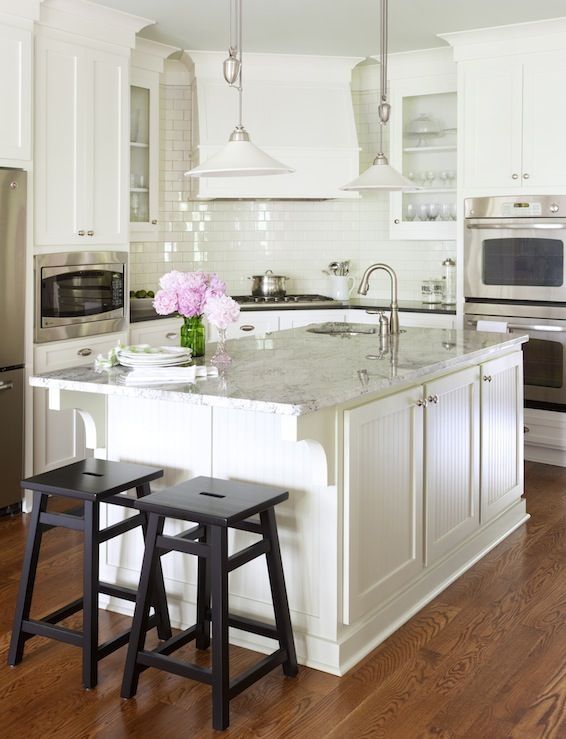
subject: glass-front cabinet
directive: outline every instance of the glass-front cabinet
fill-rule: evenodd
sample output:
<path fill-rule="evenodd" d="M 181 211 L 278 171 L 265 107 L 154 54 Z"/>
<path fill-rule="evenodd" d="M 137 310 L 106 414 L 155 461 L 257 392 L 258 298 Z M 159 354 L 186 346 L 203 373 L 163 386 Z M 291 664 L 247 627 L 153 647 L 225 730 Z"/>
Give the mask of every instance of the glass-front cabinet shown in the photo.
<path fill-rule="evenodd" d="M 414 192 L 393 192 L 390 196 L 390 238 L 395 239 L 452 239 L 456 238 L 457 136 L 457 99 L 455 74 L 408 80 L 397 80 L 392 91 L 392 105 L 390 163 L 412 181 L 419 189 Z"/>
<path fill-rule="evenodd" d="M 141 69 L 131 68 L 130 104 L 130 237 L 132 241 L 150 240 L 157 237 L 158 226 L 159 128 L 159 86 L 153 74 Z"/>

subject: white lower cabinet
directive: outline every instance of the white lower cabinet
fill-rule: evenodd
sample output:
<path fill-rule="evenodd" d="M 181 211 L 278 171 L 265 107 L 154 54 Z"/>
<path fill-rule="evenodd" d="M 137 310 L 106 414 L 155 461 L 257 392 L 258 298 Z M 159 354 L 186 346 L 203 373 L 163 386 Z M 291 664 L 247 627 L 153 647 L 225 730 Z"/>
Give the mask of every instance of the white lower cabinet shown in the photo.
<path fill-rule="evenodd" d="M 518 352 L 483 364 L 481 368 L 481 411 L 482 425 L 481 448 L 481 522 L 485 523 L 496 516 L 522 495 L 523 489 L 523 445 L 524 441 L 522 393 L 523 385 L 523 374 L 522 353 Z"/>
<path fill-rule="evenodd" d="M 53 411 L 48 409 L 48 392 L 42 389 L 34 389 L 33 423 L 34 431 L 33 445 L 34 451 L 34 462 L 33 466 L 35 474 L 77 461 L 85 457 L 84 427 L 74 410 Z M 126 342 L 128 336 L 124 333 L 35 346 L 34 355 L 34 370 L 36 374 L 82 365 L 92 364 L 97 354 L 106 352 L 115 346 L 119 341 Z"/>
<path fill-rule="evenodd" d="M 479 526 L 479 443 L 480 439 L 479 396 L 479 367 L 473 367 L 441 378 L 425 385 L 424 396 L 428 404 L 425 413 L 425 523 L 426 563 L 431 564 L 451 550 Z"/>
<path fill-rule="evenodd" d="M 344 411 L 344 542 L 343 621 L 350 624 L 414 582 L 420 573 L 449 556 L 465 541 L 519 500 L 523 490 L 522 407 L 522 352 L 518 351 L 476 366 L 466 368 L 396 394 Z"/>
<path fill-rule="evenodd" d="M 247 336 L 253 336 L 262 337 L 272 332 L 279 330 L 279 311 L 250 311 L 241 313 L 238 321 L 229 326 L 227 330 L 227 339 L 241 338 Z M 214 327 L 210 327 L 209 335 L 212 341 L 217 341 L 217 332 Z"/>
<path fill-rule="evenodd" d="M 455 328 L 455 315 L 424 312 L 414 312 L 400 311 L 399 315 L 400 325 L 403 327 L 429 327 L 451 329 Z M 346 320 L 352 323 L 373 324 L 378 325 L 378 316 L 375 309 L 354 309 L 350 308 L 347 312 L 347 316 Z M 390 313 L 388 308 L 384 308 L 383 311 L 389 319 Z"/>
<path fill-rule="evenodd" d="M 416 404 L 422 397 L 422 388 L 418 387 L 344 412 L 345 460 L 344 483 L 344 623 L 353 623 L 413 579 L 423 567 L 423 407 Z"/>
<path fill-rule="evenodd" d="M 178 346 L 180 343 L 180 331 L 182 323 L 182 319 L 176 318 L 174 319 L 164 319 L 154 320 L 133 325 L 130 329 L 130 344 L 149 344 L 153 346 Z"/>

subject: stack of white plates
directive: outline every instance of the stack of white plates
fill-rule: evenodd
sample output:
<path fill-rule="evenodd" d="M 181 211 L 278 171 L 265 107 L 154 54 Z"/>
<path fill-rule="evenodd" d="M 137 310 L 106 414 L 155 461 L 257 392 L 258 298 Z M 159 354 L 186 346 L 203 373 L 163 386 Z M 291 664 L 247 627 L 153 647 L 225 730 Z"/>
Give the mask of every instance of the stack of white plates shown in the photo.
<path fill-rule="evenodd" d="M 186 348 L 166 346 L 158 347 L 153 347 L 149 345 L 134 345 L 119 349 L 117 352 L 117 358 L 119 363 L 124 366 L 133 368 L 144 367 L 170 367 L 186 365 L 190 363 L 191 359 L 191 350 Z"/>

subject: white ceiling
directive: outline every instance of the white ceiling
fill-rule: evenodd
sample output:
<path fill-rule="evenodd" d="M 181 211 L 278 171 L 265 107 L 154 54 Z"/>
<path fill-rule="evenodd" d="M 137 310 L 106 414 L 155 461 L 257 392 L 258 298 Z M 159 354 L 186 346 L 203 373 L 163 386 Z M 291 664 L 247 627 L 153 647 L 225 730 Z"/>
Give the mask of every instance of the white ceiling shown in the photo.
<path fill-rule="evenodd" d="M 378 0 L 243 0 L 244 24 L 244 48 L 249 51 L 291 53 L 367 56 L 378 52 Z M 390 51 L 402 51 L 443 45 L 435 34 L 566 16 L 566 0 L 392 0 L 389 4 Z M 142 30 L 142 36 L 188 49 L 219 50 L 227 47 L 229 0 L 94 0 L 99 4 L 108 6 L 155 20 L 157 24 Z"/>

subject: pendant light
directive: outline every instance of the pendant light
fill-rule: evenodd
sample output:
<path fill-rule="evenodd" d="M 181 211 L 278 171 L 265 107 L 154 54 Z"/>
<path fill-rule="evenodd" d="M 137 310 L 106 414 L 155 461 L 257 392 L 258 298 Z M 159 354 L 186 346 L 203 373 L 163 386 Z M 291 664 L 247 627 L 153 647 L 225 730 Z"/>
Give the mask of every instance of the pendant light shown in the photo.
<path fill-rule="evenodd" d="M 412 191 L 420 189 L 411 181 L 389 165 L 388 160 L 383 151 L 383 130 L 390 117 L 391 107 L 387 100 L 387 57 L 388 35 L 388 0 L 380 0 L 380 98 L 378 110 L 379 122 L 379 151 L 372 165 L 357 178 L 340 189 L 345 190 L 352 190 L 356 191 L 371 190 L 396 191 Z"/>
<path fill-rule="evenodd" d="M 231 0 L 230 11 L 230 40 L 229 55 L 223 64 L 223 74 L 227 83 L 238 90 L 239 102 L 237 125 L 230 136 L 228 143 L 216 154 L 200 165 L 185 173 L 189 177 L 219 177 L 271 175 L 293 173 L 295 170 L 274 159 L 252 143 L 242 121 L 243 100 L 242 68 L 242 0 Z"/>

